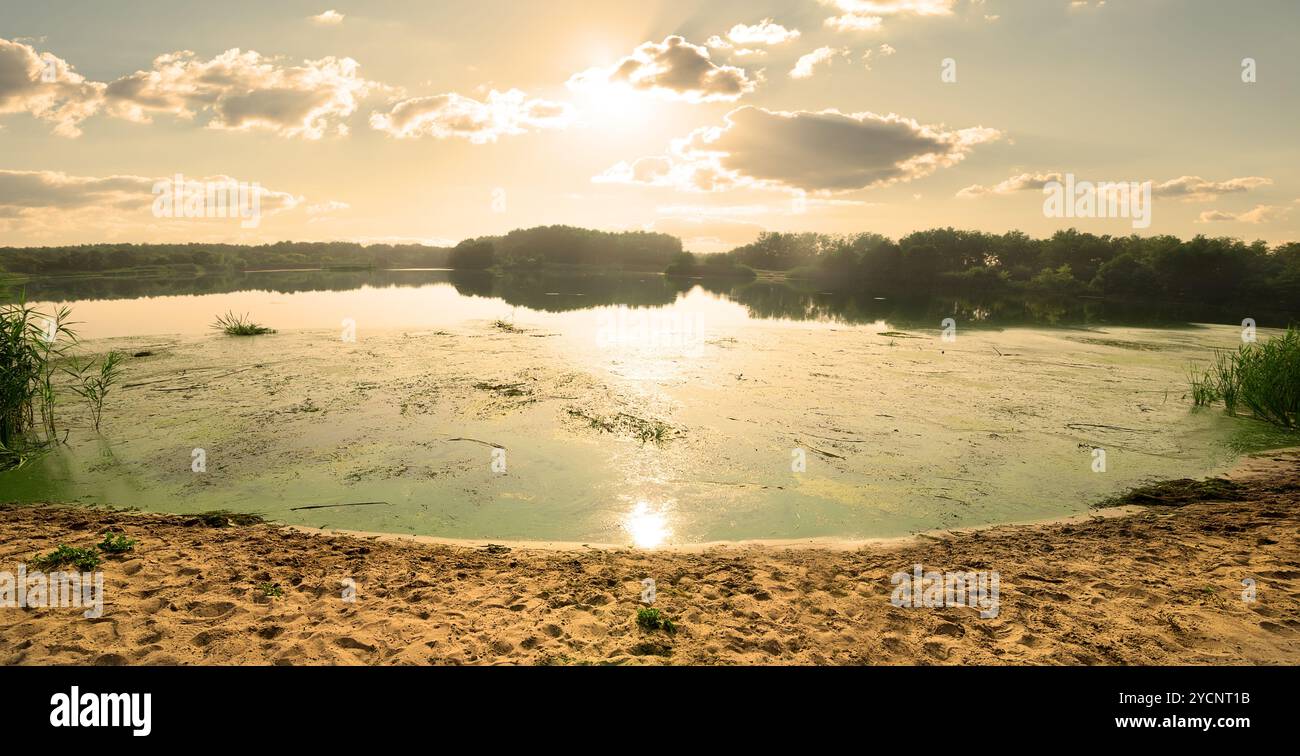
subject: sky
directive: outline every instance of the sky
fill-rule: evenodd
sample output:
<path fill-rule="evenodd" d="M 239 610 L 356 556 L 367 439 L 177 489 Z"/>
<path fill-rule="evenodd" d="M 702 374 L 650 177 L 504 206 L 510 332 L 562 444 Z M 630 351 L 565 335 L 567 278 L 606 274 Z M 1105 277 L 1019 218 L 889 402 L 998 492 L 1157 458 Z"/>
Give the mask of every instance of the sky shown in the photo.
<path fill-rule="evenodd" d="M 722 252 L 768 231 L 875 232 L 894 237 L 937 226 L 1045 236 L 1069 226 L 1101 234 L 1204 234 L 1278 243 L 1300 239 L 1299 59 L 1293 47 L 1300 3 L 1284 0 L 1226 3 L 1207 0 L 548 0 L 253 2 L 0 2 L 0 246 L 108 242 L 226 242 L 325 241 L 454 243 L 461 239 L 548 224 L 672 233 L 694 252 Z M 1064 217 L 1045 211 L 1044 186 L 1068 176 L 1079 182 L 1151 183 L 1150 225 L 1140 226 L 1130 217 Z M 180 175 L 186 182 L 236 182 L 258 196 L 258 218 L 193 218 L 159 205 L 160 186 Z"/>

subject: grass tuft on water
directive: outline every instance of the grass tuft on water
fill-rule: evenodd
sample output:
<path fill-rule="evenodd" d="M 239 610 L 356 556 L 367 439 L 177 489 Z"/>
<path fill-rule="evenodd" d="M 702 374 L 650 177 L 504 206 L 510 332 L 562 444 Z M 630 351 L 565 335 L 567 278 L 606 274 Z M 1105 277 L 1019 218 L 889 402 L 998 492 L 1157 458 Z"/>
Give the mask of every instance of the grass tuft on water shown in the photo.
<path fill-rule="evenodd" d="M 1283 335 L 1260 342 L 1244 344 L 1235 352 L 1219 352 L 1211 365 L 1203 370 L 1193 370 L 1189 378 L 1193 401 L 1196 406 L 1209 406 L 1221 402 L 1230 415 L 1245 414 L 1287 429 L 1300 429 L 1300 329 L 1292 325 Z"/>
<path fill-rule="evenodd" d="M 251 321 L 247 313 L 241 316 L 228 311 L 225 315 L 219 315 L 211 327 L 228 335 L 237 336 L 250 336 L 277 333 L 274 329 L 269 328 Z"/>

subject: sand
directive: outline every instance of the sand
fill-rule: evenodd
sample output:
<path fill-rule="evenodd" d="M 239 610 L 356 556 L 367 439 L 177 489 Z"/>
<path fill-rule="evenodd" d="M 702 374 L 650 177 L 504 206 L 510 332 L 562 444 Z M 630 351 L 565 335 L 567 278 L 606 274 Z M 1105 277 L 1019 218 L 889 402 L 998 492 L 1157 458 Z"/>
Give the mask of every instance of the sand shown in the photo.
<path fill-rule="evenodd" d="M 106 606 L 102 618 L 84 619 L 78 609 L 0 609 L 0 664 L 677 664 L 1300 664 L 1300 453 L 1288 452 L 1255 457 L 1230 474 L 1248 493 L 1242 501 L 1202 501 L 1179 507 L 1148 507 L 1128 516 L 939 533 L 854 549 L 753 545 L 685 551 L 580 548 L 567 550 L 462 546 L 304 531 L 271 524 L 213 528 L 190 517 L 47 505 L 15 505 L 0 510 L 0 570 L 16 571 L 18 563 L 61 544 L 89 546 L 109 527 L 140 540 L 133 552 L 105 560 Z M 934 570 L 996 570 L 1001 578 L 999 616 L 983 619 L 976 607 L 908 608 L 891 605 L 891 575 L 919 564 Z M 643 630 L 635 623 L 644 577 L 656 580 L 655 607 L 676 624 L 676 633 Z M 1255 601 L 1243 601 L 1244 579 L 1256 580 Z M 355 582 L 354 601 L 343 600 L 344 580 Z"/>

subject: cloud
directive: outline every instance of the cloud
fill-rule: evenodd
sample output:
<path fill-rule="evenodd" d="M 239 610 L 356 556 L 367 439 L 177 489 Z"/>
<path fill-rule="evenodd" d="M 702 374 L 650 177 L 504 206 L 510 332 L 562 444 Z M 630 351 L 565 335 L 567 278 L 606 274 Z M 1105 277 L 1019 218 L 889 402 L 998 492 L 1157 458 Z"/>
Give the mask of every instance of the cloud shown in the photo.
<path fill-rule="evenodd" d="M 1290 214 L 1291 208 L 1281 206 L 1263 205 L 1258 205 L 1251 210 L 1239 213 L 1232 213 L 1216 210 L 1208 210 L 1201 212 L 1197 220 L 1198 223 L 1221 222 L 1237 222 L 1253 224 L 1261 224 L 1283 219 Z"/>
<path fill-rule="evenodd" d="M 205 114 L 207 128 L 230 130 L 264 130 L 286 137 L 319 139 L 329 131 L 346 134 L 342 120 L 356 111 L 359 99 L 383 87 L 358 76 L 359 63 L 351 59 L 328 57 L 292 66 L 281 60 L 234 48 L 206 61 L 189 50 L 158 55 L 149 71 L 139 71 L 109 83 L 106 94 L 110 113 L 137 122 L 149 122 L 153 114 L 162 113 L 188 119 Z"/>
<path fill-rule="evenodd" d="M 1064 175 L 1058 172 L 1048 173 L 1023 173 L 1009 178 L 991 187 L 976 184 L 961 189 L 955 195 L 960 198 L 974 198 L 991 194 L 998 195 L 1004 195 L 1019 191 L 1042 189 L 1049 182 L 1055 181 L 1064 182 Z"/>
<path fill-rule="evenodd" d="M 1213 199 L 1222 194 L 1241 193 L 1258 187 L 1273 184 L 1272 180 L 1264 177 L 1252 176 L 1235 178 L 1224 181 L 1209 181 L 1197 176 L 1183 176 L 1153 186 L 1153 196 L 1179 197 L 1190 201 Z"/>
<path fill-rule="evenodd" d="M 62 234 L 89 224 L 116 233 L 135 232 L 173 222 L 173 218 L 155 218 L 152 211 L 156 196 L 154 188 L 165 182 L 169 188 L 174 177 L 153 178 L 133 175 L 76 176 L 57 171 L 32 171 L 0 170 L 0 218 L 6 219 L 4 226 L 8 231 L 21 228 L 25 231 Z M 264 217 L 295 209 L 303 203 L 303 197 L 258 186 L 257 190 L 260 214 Z M 224 185 L 236 180 L 222 174 L 204 177 L 184 177 L 187 184 L 193 181 Z M 192 222 L 230 225 L 229 218 L 188 218 Z"/>
<path fill-rule="evenodd" d="M 592 180 L 605 183 L 630 183 L 672 187 L 684 191 L 713 192 L 745 187 L 831 193 L 844 192 L 917 179 L 961 161 L 975 146 L 1001 138 L 1001 132 L 993 128 L 976 127 L 952 131 L 893 114 L 845 113 L 835 110 L 782 112 L 746 106 L 730 111 L 723 126 L 702 128 L 673 143 L 668 155 L 618 163 Z"/>
<path fill-rule="evenodd" d="M 849 56 L 849 51 L 846 47 L 837 49 L 828 46 L 819 48 L 800 57 L 795 66 L 789 73 L 790 78 L 797 79 L 806 79 L 812 77 L 817 66 L 823 64 L 830 65 L 837 56 Z"/>
<path fill-rule="evenodd" d="M 1189 201 L 1200 201 L 1213 199 L 1222 194 L 1239 193 L 1274 183 L 1271 179 L 1255 176 L 1235 178 L 1223 181 L 1209 181 L 1198 176 L 1184 176 L 1159 183 L 1153 183 L 1152 196 L 1180 198 Z M 1005 195 L 1020 191 L 1041 189 L 1049 181 L 1065 182 L 1064 173 L 1057 172 L 1023 173 L 1009 178 L 991 187 L 977 184 L 966 187 L 957 192 L 956 196 L 967 199 L 990 195 Z"/>
<path fill-rule="evenodd" d="M 346 16 L 331 9 L 320 14 L 309 17 L 309 21 L 317 25 L 334 26 L 342 24 Z"/>
<path fill-rule="evenodd" d="M 758 83 L 749 77 L 744 69 L 732 66 L 721 66 L 712 62 L 707 47 L 692 44 L 679 36 L 669 36 L 661 43 L 647 42 L 637 47 L 633 53 L 609 68 L 595 68 L 573 75 L 568 82 L 569 87 L 576 90 L 613 86 L 624 86 L 672 99 L 695 103 L 725 101 L 734 101 L 755 89 Z"/>
<path fill-rule="evenodd" d="M 774 23 L 772 18 L 765 18 L 757 24 L 752 25 L 736 24 L 728 31 L 728 37 L 731 42 L 738 44 L 751 44 L 776 45 L 799 38 L 801 34 L 797 29 L 788 29 L 781 25 Z"/>
<path fill-rule="evenodd" d="M 713 217 L 679 217 L 661 217 L 645 226 L 644 230 L 665 233 L 679 237 L 687 248 L 715 250 L 727 249 L 754 241 L 765 228 L 757 223 Z"/>
<path fill-rule="evenodd" d="M 305 208 L 306 213 L 311 216 L 315 216 L 326 215 L 335 212 L 345 210 L 350 208 L 349 204 L 345 202 L 334 200 L 330 200 L 326 202 L 309 205 Z"/>
<path fill-rule="evenodd" d="M 104 84 L 89 81 L 74 71 L 66 61 L 49 53 L 41 55 L 30 45 L 0 38 L 0 114 L 27 113 L 38 119 L 54 124 L 54 132 L 65 137 L 76 137 L 81 134 L 80 123 L 98 111 L 103 103 Z"/>
<path fill-rule="evenodd" d="M 501 136 L 522 134 L 533 131 L 566 127 L 573 120 L 572 108 L 567 104 L 529 98 L 520 90 L 512 89 L 506 92 L 490 91 L 485 102 L 454 93 L 404 99 L 393 104 L 387 112 L 374 112 L 369 119 L 372 127 L 398 138 L 429 136 L 439 139 L 454 137 L 465 139 L 475 144 L 493 143 Z"/>
<path fill-rule="evenodd" d="M 820 0 L 823 5 L 830 6 L 840 11 L 841 15 L 828 18 L 824 22 L 826 26 L 839 31 L 866 31 L 879 29 L 882 25 L 885 17 L 913 15 L 920 16 L 945 16 L 952 15 L 956 0 Z"/>

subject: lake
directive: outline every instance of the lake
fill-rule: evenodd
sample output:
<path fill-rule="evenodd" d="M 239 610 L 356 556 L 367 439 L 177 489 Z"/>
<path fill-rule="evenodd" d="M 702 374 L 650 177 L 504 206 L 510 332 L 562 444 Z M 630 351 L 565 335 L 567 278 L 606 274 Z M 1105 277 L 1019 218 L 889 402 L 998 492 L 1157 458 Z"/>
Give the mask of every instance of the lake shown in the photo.
<path fill-rule="evenodd" d="M 1086 512 L 1096 501 L 1144 481 L 1221 473 L 1243 452 L 1273 441 L 1263 424 L 1191 407 L 1186 381 L 1189 365 L 1206 363 L 1213 348 L 1236 348 L 1245 314 L 1107 305 L 1098 301 L 1026 302 L 832 295 L 781 283 L 680 282 L 652 274 L 551 273 L 500 277 L 435 271 L 281 271 L 198 278 L 36 279 L 26 292 L 41 307 L 69 304 L 85 352 L 127 351 L 126 375 L 107 401 L 99 434 L 71 396 L 58 405 L 68 443 L 18 470 L 0 474 L 0 499 L 79 502 L 185 513 L 228 508 L 305 526 L 479 540 L 632 545 L 647 548 L 726 541 L 889 538 L 927 530 L 1052 518 Z M 242 312 L 279 333 L 231 338 L 208 328 L 217 314 Z"/>

